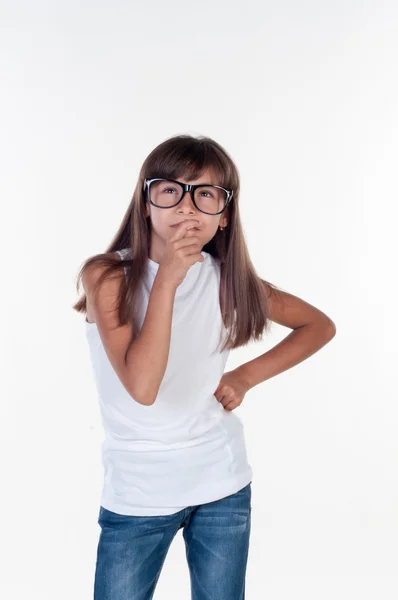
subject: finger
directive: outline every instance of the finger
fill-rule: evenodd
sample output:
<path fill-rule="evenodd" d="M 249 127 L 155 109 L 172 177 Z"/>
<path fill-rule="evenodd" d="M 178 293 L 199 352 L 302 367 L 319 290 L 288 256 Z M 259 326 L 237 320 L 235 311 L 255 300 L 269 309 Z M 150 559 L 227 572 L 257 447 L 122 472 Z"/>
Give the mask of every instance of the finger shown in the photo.
<path fill-rule="evenodd" d="M 191 228 L 194 234 L 196 233 L 194 229 L 193 228 L 198 225 L 199 221 L 196 219 L 190 219 L 180 223 L 175 227 L 176 231 L 172 238 L 173 241 L 175 241 L 183 238 Z"/>
<path fill-rule="evenodd" d="M 231 402 L 231 401 L 229 397 L 230 396 L 224 395 L 221 401 L 221 402 L 224 407 L 230 402 Z"/>
<path fill-rule="evenodd" d="M 237 404 L 233 401 L 229 402 L 228 402 L 224 405 L 224 409 L 230 411 L 237 407 Z"/>

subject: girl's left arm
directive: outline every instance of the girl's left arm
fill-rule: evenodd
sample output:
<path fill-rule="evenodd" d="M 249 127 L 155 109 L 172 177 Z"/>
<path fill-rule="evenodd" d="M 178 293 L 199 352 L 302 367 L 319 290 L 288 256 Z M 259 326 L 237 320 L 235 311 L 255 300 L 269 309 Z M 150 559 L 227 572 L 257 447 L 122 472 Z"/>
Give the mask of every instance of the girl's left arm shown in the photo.
<path fill-rule="evenodd" d="M 329 342 L 336 335 L 336 327 L 333 321 L 324 313 L 304 300 L 289 293 L 278 290 L 278 294 L 274 293 L 264 281 L 264 294 L 266 294 L 270 312 L 269 316 L 270 320 L 293 330 L 278 344 L 258 357 L 234 369 L 234 373 L 248 390 L 262 382 L 292 367 L 308 358 Z"/>

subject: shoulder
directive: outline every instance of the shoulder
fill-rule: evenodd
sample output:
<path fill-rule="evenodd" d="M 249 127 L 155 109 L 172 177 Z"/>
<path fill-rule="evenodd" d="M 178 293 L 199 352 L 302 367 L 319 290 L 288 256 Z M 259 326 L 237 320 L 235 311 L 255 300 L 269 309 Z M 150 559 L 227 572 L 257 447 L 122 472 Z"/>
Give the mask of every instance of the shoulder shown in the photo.
<path fill-rule="evenodd" d="M 92 290 L 96 288 L 97 284 L 101 282 L 101 278 L 106 271 L 109 267 L 102 260 L 98 259 L 89 264 L 84 270 L 82 276 L 82 282 L 86 295 Z M 123 260 L 123 259 L 118 252 L 112 252 L 110 253 L 106 253 L 102 255 L 105 259 L 108 258 L 119 261 Z M 103 278 L 102 281 L 106 280 L 106 278 Z"/>

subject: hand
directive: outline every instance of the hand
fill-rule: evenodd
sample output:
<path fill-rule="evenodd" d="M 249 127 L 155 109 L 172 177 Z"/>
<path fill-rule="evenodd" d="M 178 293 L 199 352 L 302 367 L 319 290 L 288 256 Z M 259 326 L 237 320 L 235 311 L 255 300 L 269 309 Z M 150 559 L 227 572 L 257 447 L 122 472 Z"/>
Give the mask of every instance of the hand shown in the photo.
<path fill-rule="evenodd" d="M 239 373 L 237 369 L 224 373 L 214 394 L 217 400 L 223 405 L 224 409 L 231 411 L 238 407 L 242 402 L 245 395 L 250 388 L 247 382 Z"/>
<path fill-rule="evenodd" d="M 191 266 L 197 262 L 204 262 L 204 258 L 201 253 L 202 244 L 199 238 L 196 234 L 194 227 L 198 225 L 198 219 L 190 219 L 180 222 L 175 228 L 175 230 L 166 243 L 166 249 L 160 262 L 157 277 L 165 281 L 176 289 L 182 282 Z"/>

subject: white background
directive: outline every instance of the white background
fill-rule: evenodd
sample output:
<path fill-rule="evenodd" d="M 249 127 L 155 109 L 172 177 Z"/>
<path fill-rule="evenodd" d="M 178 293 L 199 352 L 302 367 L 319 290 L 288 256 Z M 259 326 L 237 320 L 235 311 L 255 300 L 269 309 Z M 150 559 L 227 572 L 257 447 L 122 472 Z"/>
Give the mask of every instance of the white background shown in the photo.
<path fill-rule="evenodd" d="M 145 157 L 160 141 L 180 133 L 208 135 L 222 144 L 235 160 L 241 176 L 241 215 L 247 243 L 259 275 L 318 307 L 331 317 L 338 328 L 334 340 L 311 358 L 250 390 L 236 412 L 244 422 L 250 462 L 253 468 L 252 527 L 246 593 L 248 600 L 309 600 L 394 599 L 398 594 L 397 375 L 397 178 L 398 4 L 379 0 L 200 2 L 93 2 L 2 2 L 1 7 L 1 239 L 3 256 L 1 426 L 1 598 L 51 600 L 91 599 L 99 528 L 97 521 L 102 480 L 100 448 L 103 434 L 84 330 L 84 316 L 74 311 L 76 275 L 85 258 L 105 250 L 120 224 Z M 188 600 L 190 584 L 181 529 L 169 550 L 154 599 Z M 227 371 L 269 349 L 291 331 L 274 323 L 266 339 L 230 354 Z"/>

